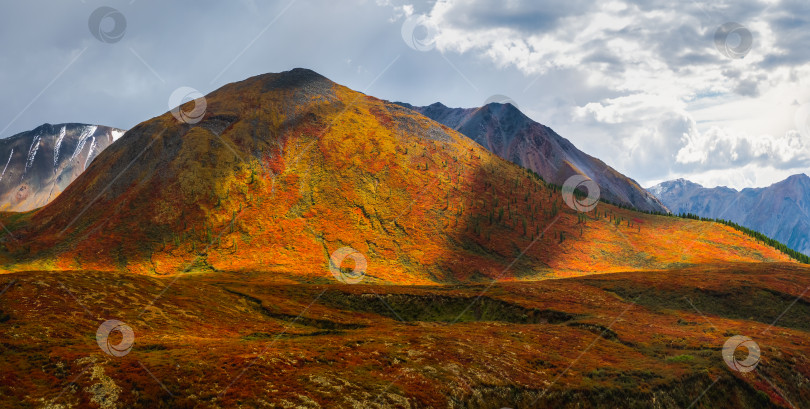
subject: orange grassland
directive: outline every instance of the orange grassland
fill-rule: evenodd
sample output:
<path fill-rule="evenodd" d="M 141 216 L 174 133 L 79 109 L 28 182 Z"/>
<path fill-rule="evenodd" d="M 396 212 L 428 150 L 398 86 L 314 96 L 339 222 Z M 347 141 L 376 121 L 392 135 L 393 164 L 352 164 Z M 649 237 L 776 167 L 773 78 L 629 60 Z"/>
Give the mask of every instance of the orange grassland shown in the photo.
<path fill-rule="evenodd" d="M 113 407 L 376 407 L 649 408 L 738 408 L 797 408 L 810 406 L 810 390 L 806 386 L 810 371 L 809 302 L 800 296 L 810 284 L 810 269 L 794 264 L 746 264 L 610 274 L 565 279 L 458 286 L 302 285 L 277 284 L 266 274 L 212 273 L 181 276 L 178 280 L 115 272 L 15 273 L 0 276 L 0 288 L 8 288 L 0 300 L 0 355 L 0 407 L 100 407 L 100 402 Z M 730 371 L 719 353 L 727 337 L 738 334 L 752 337 L 761 347 L 761 361 L 753 373 Z M 108 356 L 96 345 L 95 332 L 101 321 L 115 318 L 132 327 L 136 339 L 131 351 L 123 357 Z"/>

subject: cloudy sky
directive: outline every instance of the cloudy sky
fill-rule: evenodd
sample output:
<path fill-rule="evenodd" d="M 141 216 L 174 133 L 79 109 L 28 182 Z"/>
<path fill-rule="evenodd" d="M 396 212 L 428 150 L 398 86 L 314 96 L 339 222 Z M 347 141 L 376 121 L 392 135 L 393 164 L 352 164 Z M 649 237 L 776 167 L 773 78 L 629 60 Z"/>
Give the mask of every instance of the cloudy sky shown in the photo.
<path fill-rule="evenodd" d="M 453 0 L 431 1 L 391 0 L 172 1 L 35 0 L 5 5 L 0 21 L 0 138 L 46 123 L 83 122 L 127 128 L 168 110 L 169 95 L 179 87 L 191 87 L 205 94 L 225 84 L 258 74 L 305 66 L 349 87 L 381 98 L 424 105 L 439 101 L 449 106 L 476 107 L 495 94 L 507 95 L 530 117 L 549 126 L 579 147 L 646 185 L 683 176 L 708 186 L 725 185 L 737 188 L 768 185 L 791 174 L 807 172 L 810 159 L 810 3 L 806 0 L 671 1 L 499 0 Z"/>

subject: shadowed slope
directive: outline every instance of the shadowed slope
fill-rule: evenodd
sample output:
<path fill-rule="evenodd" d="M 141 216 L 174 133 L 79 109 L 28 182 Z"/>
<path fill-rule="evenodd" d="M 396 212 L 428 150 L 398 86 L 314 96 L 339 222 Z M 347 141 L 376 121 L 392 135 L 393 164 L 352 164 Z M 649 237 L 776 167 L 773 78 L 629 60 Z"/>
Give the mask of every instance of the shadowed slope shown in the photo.
<path fill-rule="evenodd" d="M 577 174 L 584 175 L 593 180 L 600 186 L 603 198 L 612 202 L 634 207 L 643 211 L 666 212 L 666 207 L 655 197 L 647 192 L 635 181 L 623 175 L 600 160 L 580 151 L 569 141 L 559 135 L 550 128 L 532 120 L 511 104 L 491 103 L 478 108 L 449 108 L 439 103 L 423 107 L 415 107 L 409 104 L 401 104 L 462 133 L 474 140 L 498 156 L 539 173 L 545 180 L 562 186 L 568 177 Z"/>

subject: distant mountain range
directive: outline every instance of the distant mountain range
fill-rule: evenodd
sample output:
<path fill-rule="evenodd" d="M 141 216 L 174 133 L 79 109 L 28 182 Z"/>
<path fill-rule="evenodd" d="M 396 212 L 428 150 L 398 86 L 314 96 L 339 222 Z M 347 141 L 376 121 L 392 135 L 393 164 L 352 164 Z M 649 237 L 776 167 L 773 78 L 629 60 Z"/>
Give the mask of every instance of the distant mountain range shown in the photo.
<path fill-rule="evenodd" d="M 57 124 L 58 125 L 44 124 L 30 131 L 23 132 L 0 140 L 0 211 L 27 211 L 43 206 L 51 201 L 85 170 L 101 151 L 124 134 L 124 130 L 104 126 L 75 123 Z"/>
<path fill-rule="evenodd" d="M 740 191 L 726 187 L 706 188 L 698 184 L 682 179 L 664 182 L 647 189 L 657 197 L 674 213 L 691 213 L 703 217 L 729 220 L 762 233 L 783 243 L 797 251 L 810 255 L 810 178 L 805 174 L 797 174 L 765 188 L 747 188 Z"/>
<path fill-rule="evenodd" d="M 415 106 L 405 103 L 398 104 L 414 110 L 467 136 L 497 155 L 523 167 L 530 169 L 542 176 L 545 180 L 561 186 L 569 177 L 575 174 L 585 175 L 597 183 L 601 191 L 601 198 L 613 202 L 645 211 L 666 212 L 666 208 L 659 200 L 644 189 L 634 180 L 620 173 L 600 160 L 583 152 L 550 128 L 532 120 L 511 104 L 491 103 L 478 108 L 450 108 L 440 103 L 422 107 Z"/>

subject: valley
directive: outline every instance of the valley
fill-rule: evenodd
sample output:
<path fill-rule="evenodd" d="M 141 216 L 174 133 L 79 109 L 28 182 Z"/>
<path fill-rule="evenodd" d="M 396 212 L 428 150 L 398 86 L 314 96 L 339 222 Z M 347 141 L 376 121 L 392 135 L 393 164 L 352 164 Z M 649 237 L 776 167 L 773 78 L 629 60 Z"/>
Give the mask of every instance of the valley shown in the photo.
<path fill-rule="evenodd" d="M 459 285 L 401 285 L 279 284 L 268 280 L 267 274 L 201 273 L 162 278 L 110 272 L 23 272 L 0 276 L 0 308 L 3 312 L 1 394 L 20 403 L 3 407 L 229 407 L 233 406 L 324 407 L 545 407 L 574 408 L 588 402 L 589 407 L 670 408 L 804 407 L 809 404 L 810 344 L 806 319 L 810 304 L 798 298 L 810 285 L 810 269 L 793 264 L 746 264 L 692 267 L 664 272 L 644 271 L 552 280 Z M 728 336 L 749 335 L 763 348 L 756 372 L 742 373 L 727 368 L 720 351 Z M 134 345 L 124 357 L 109 356 L 98 348 L 94 335 L 101 321 L 115 318 L 134 330 Z M 312 273 L 330 276 L 328 270 Z"/>

